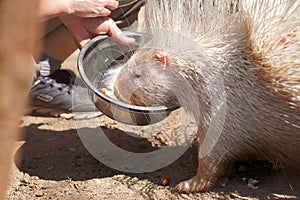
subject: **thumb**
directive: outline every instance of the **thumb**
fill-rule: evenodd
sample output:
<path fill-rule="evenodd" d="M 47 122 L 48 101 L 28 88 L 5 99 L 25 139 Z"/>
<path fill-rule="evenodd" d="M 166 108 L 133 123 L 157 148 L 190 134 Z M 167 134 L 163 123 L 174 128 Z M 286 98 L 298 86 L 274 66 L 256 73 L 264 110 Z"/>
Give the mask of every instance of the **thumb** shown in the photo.
<path fill-rule="evenodd" d="M 90 38 L 85 38 L 87 39 L 84 39 L 80 41 L 79 40 L 78 48 L 81 49 L 82 49 L 85 44 L 90 41 Z"/>
<path fill-rule="evenodd" d="M 112 37 L 115 41 L 121 44 L 131 44 L 135 42 L 135 39 L 124 34 L 124 33 L 116 24 L 113 20 L 109 18 L 103 23 L 106 23 L 107 27 L 108 27 L 107 34 Z"/>

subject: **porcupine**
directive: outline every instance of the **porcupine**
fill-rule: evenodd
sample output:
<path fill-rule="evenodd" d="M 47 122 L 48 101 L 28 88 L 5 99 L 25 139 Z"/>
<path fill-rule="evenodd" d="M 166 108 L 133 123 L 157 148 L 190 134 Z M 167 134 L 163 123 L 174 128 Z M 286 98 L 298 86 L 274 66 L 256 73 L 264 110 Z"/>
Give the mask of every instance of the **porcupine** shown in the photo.
<path fill-rule="evenodd" d="M 295 169 L 300 167 L 300 64 L 299 60 L 300 44 L 300 2 L 295 0 L 276 0 L 272 1 L 256 0 L 238 0 L 234 1 L 200 0 L 181 1 L 163 0 L 157 1 L 151 0 L 146 2 L 145 26 L 150 28 L 151 39 L 131 57 L 118 76 L 114 87 L 116 96 L 121 100 L 132 104 L 149 106 L 179 103 L 177 99 L 181 98 L 180 105 L 193 113 L 199 124 L 198 132 L 199 150 L 204 144 L 204 139 L 214 113 L 210 96 L 214 91 L 214 87 L 208 87 L 210 80 L 221 79 L 224 85 L 224 91 L 217 95 L 225 96 L 226 114 L 220 136 L 210 152 L 204 156 L 199 155 L 197 175 L 189 180 L 179 183 L 176 187 L 177 191 L 185 192 L 206 191 L 213 187 L 217 181 L 224 177 L 228 176 L 233 166 L 236 161 L 251 158 L 275 161 L 288 169 Z M 191 98 L 183 83 L 188 81 L 196 95 L 196 100 Z M 183 38 L 188 38 L 200 48 L 194 48 Z M 182 36 L 176 37 L 171 32 Z M 217 94 L 223 90 L 216 90 Z"/>

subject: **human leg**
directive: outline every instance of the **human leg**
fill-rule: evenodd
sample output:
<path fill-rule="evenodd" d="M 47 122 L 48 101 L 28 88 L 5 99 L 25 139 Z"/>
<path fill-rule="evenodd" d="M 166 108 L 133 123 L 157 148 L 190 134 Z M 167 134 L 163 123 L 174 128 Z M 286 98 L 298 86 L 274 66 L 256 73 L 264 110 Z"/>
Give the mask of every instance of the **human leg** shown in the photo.
<path fill-rule="evenodd" d="M 88 98 L 87 89 L 73 85 L 70 79 L 70 75 L 64 71 L 59 70 L 61 63 L 74 52 L 77 48 L 76 44 L 75 44 L 71 35 L 67 29 L 57 18 L 48 22 L 46 26 L 43 41 L 42 53 L 40 57 L 36 56 L 35 57 L 39 66 L 41 75 L 33 85 L 31 92 L 32 106 L 45 113 L 50 112 L 50 110 L 54 109 L 69 113 L 73 111 L 74 106 L 78 107 L 77 103 L 79 104 L 82 111 L 86 110 L 88 112 L 95 111 L 94 107 L 84 105 L 85 98 Z M 120 0 L 120 4 L 119 8 L 113 11 L 110 17 L 116 20 L 118 24 L 121 28 L 127 27 L 136 21 L 139 9 L 144 4 L 144 0 Z M 67 80 L 57 79 L 61 74 L 65 74 Z M 68 92 L 72 92 L 76 99 L 72 101 L 72 97 Z M 68 93 L 62 93 L 63 90 Z M 57 115 L 56 111 L 54 115 Z"/>
<path fill-rule="evenodd" d="M 100 114 L 94 107 L 89 105 L 89 97 L 86 89 L 82 87 L 73 85 L 72 81 L 75 77 L 73 72 L 65 70 L 60 70 L 61 63 L 73 53 L 77 48 L 72 37 L 64 25 L 60 22 L 58 17 L 47 22 L 43 36 L 41 40 L 42 53 L 34 56 L 37 63 L 39 73 L 30 90 L 30 99 L 32 110 L 35 114 L 44 114 L 54 116 L 74 117 L 73 112 L 75 107 L 78 112 L 90 112 L 90 115 L 83 114 L 81 115 L 77 115 L 77 117 L 88 118 L 92 116 L 97 116 Z"/>

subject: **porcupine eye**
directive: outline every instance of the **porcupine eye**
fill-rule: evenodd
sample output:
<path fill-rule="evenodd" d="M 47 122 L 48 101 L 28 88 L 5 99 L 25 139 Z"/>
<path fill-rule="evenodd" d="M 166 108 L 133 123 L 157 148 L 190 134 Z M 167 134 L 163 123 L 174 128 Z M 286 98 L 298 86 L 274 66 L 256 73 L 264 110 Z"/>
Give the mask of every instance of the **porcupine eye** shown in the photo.
<path fill-rule="evenodd" d="M 140 74 L 136 74 L 135 73 L 134 78 L 138 79 L 142 77 L 141 76 Z"/>
<path fill-rule="evenodd" d="M 134 73 L 133 75 L 132 73 L 133 81 L 137 84 L 138 84 L 142 81 L 142 77 L 141 73 Z"/>

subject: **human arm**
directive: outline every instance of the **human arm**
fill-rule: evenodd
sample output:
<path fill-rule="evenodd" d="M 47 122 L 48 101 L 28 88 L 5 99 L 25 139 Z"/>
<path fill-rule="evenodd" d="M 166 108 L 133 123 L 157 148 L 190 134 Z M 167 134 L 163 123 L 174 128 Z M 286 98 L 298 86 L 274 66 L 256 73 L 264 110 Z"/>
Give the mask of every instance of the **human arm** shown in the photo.
<path fill-rule="evenodd" d="M 38 11 L 38 15 L 40 16 L 43 21 L 53 17 L 67 15 L 74 15 L 80 17 L 95 17 L 108 16 L 111 12 L 111 10 L 113 10 L 117 8 L 119 4 L 118 0 L 40 0 L 39 5 Z"/>
<path fill-rule="evenodd" d="M 107 34 L 113 38 L 116 41 L 122 44 L 130 44 L 134 42 L 134 38 L 127 37 L 118 27 L 114 21 L 108 17 L 86 18 L 79 17 L 72 15 L 67 15 L 65 16 L 61 16 L 60 19 L 65 25 L 68 29 L 72 35 L 79 48 L 82 48 L 85 43 L 95 36 L 101 34 Z"/>

